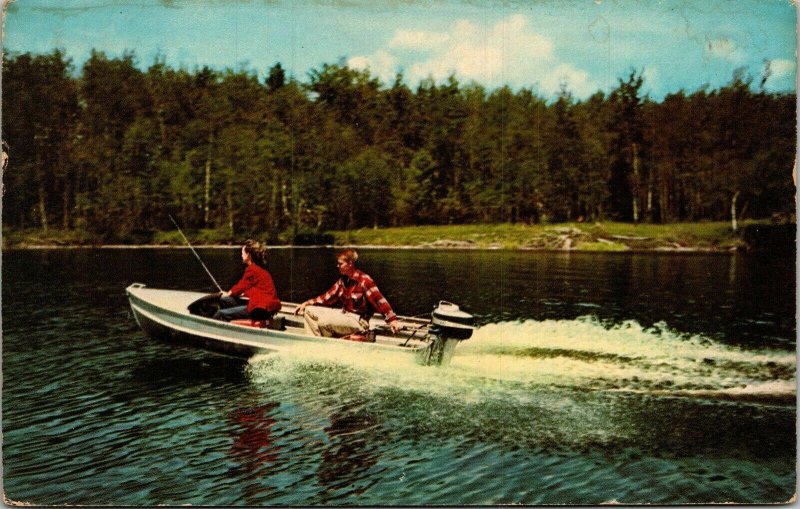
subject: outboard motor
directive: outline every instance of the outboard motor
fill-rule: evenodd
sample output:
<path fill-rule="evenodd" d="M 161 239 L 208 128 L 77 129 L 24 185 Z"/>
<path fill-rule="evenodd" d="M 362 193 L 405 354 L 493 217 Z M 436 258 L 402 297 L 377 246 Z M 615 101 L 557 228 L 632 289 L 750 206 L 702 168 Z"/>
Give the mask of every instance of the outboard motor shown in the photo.
<path fill-rule="evenodd" d="M 432 313 L 432 325 L 429 332 L 435 336 L 426 364 L 443 365 L 449 364 L 456 346 L 459 342 L 470 338 L 474 330 L 474 317 L 470 314 L 463 311 L 456 304 L 446 301 L 440 301 Z"/>

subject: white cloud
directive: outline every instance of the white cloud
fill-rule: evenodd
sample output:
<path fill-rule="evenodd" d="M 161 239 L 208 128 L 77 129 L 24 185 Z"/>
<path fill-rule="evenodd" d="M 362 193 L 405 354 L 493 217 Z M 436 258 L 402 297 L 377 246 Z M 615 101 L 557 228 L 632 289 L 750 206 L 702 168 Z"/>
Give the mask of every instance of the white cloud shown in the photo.
<path fill-rule="evenodd" d="M 745 56 L 743 52 L 738 46 L 735 41 L 727 37 L 720 37 L 712 39 L 707 39 L 705 43 L 705 51 L 708 56 L 715 58 L 727 60 L 734 63 L 743 61 Z"/>
<path fill-rule="evenodd" d="M 773 91 L 787 91 L 794 90 L 796 86 L 795 84 L 796 62 L 788 59 L 773 59 L 765 62 L 765 65 L 769 65 L 770 75 L 765 85 L 766 89 Z"/>
<path fill-rule="evenodd" d="M 355 56 L 348 62 L 353 68 L 368 68 L 385 82 L 392 80 L 399 64 L 404 68 L 409 83 L 413 85 L 430 76 L 439 83 L 453 73 L 461 81 L 475 81 L 489 87 L 508 85 L 515 87 L 538 87 L 544 93 L 557 93 L 563 80 L 574 95 L 582 97 L 591 94 L 599 88 L 586 71 L 556 60 L 554 41 L 537 32 L 524 15 L 516 14 L 492 24 L 482 24 L 463 19 L 455 21 L 450 27 L 442 31 L 399 29 L 392 35 L 387 48 L 368 56 Z"/>
<path fill-rule="evenodd" d="M 771 78 L 776 80 L 793 76 L 796 70 L 796 62 L 786 59 L 775 59 L 770 61 Z"/>
<path fill-rule="evenodd" d="M 377 77 L 385 83 L 389 82 L 394 79 L 395 74 L 397 70 L 397 60 L 393 55 L 383 50 L 380 50 L 370 56 L 358 56 L 350 58 L 347 63 L 350 68 L 357 69 L 368 69 L 372 75 Z"/>
<path fill-rule="evenodd" d="M 450 73 L 454 73 L 461 79 L 472 80 L 489 85 L 509 83 L 519 85 L 532 84 L 538 71 L 553 58 L 554 45 L 552 41 L 530 29 L 524 16 L 515 15 L 501 21 L 490 27 L 480 27 L 466 20 L 458 20 L 450 31 L 447 44 L 443 45 L 426 60 L 416 62 L 410 67 L 409 78 L 413 80 L 423 79 L 430 75 L 437 80 L 445 79 Z"/>
<path fill-rule="evenodd" d="M 450 37 L 447 33 L 428 32 L 419 30 L 397 30 L 389 43 L 390 48 L 406 49 L 420 51 L 430 50 L 438 47 L 447 42 Z"/>
<path fill-rule="evenodd" d="M 644 86 L 646 90 L 657 90 L 661 88 L 660 75 L 658 71 L 654 66 L 648 66 L 644 68 L 642 73 L 644 80 Z"/>
<path fill-rule="evenodd" d="M 597 91 L 599 87 L 590 78 L 588 72 L 577 68 L 570 64 L 560 64 L 542 79 L 539 84 L 540 91 L 546 94 L 556 94 L 560 91 L 562 84 L 566 86 L 567 91 L 571 92 L 575 97 L 585 97 Z"/>

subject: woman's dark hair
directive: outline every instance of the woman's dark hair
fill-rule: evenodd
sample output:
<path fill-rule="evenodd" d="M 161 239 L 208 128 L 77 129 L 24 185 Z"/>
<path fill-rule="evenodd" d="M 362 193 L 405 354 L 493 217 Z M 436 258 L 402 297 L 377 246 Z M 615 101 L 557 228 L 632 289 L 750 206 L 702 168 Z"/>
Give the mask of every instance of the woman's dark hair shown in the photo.
<path fill-rule="evenodd" d="M 249 239 L 243 245 L 244 250 L 249 254 L 253 262 L 260 267 L 265 268 L 266 262 L 266 246 L 257 241 Z"/>

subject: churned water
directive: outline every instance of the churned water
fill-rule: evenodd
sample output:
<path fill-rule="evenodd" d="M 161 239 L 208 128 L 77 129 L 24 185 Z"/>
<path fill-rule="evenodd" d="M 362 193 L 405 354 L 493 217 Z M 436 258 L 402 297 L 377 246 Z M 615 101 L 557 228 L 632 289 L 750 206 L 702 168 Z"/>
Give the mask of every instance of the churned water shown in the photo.
<path fill-rule="evenodd" d="M 480 326 L 473 338 L 458 347 L 450 367 L 428 369 L 403 358 L 375 354 L 343 359 L 331 351 L 302 349 L 241 360 L 155 341 L 139 331 L 128 310 L 123 288 L 135 280 L 156 287 L 212 290 L 203 271 L 187 251 L 149 250 L 4 251 L 3 255 L 3 484 L 8 501 L 36 504 L 193 505 L 321 505 L 693 503 L 789 501 L 796 491 L 794 259 L 717 255 L 565 255 L 552 253 L 364 251 L 361 259 L 401 314 L 425 313 L 439 297 L 455 300 L 478 317 Z M 272 250 L 269 264 L 284 299 L 299 300 L 325 289 L 335 276 L 330 250 Z M 235 250 L 203 250 L 201 254 L 224 287 L 240 274 Z"/>

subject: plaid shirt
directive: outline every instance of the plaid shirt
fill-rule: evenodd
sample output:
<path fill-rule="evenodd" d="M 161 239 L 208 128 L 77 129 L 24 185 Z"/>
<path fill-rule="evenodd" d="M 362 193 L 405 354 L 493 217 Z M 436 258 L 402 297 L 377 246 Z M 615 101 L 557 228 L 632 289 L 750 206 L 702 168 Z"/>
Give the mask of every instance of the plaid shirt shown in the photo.
<path fill-rule="evenodd" d="M 356 269 L 351 276 L 342 276 L 326 293 L 311 300 L 311 304 L 320 304 L 328 306 L 340 305 L 344 311 L 353 312 L 368 320 L 375 310 L 383 315 L 388 324 L 398 318 L 388 302 L 379 290 L 373 279 L 368 275 Z"/>

